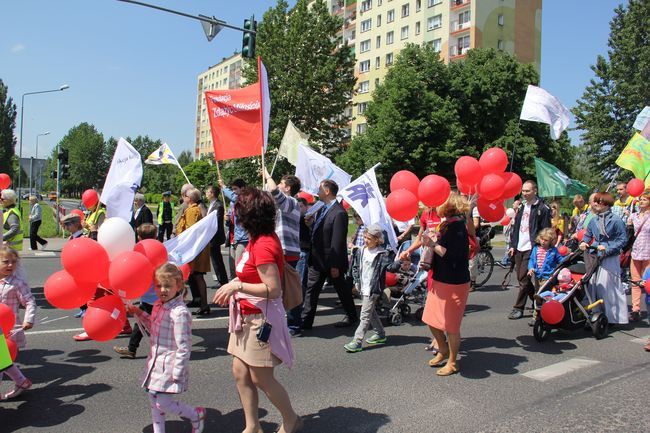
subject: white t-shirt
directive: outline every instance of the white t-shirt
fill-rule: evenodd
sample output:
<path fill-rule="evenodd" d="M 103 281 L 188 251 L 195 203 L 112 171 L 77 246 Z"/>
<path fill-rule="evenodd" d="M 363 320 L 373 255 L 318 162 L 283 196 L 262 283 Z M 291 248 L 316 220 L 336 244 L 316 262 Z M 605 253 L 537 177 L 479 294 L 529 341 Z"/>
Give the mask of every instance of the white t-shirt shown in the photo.
<path fill-rule="evenodd" d="M 393 220 L 393 222 L 397 228 L 400 234 L 404 232 L 408 227 L 410 225 L 415 224 L 415 218 L 412 219 L 404 222 L 395 220 Z"/>
<path fill-rule="evenodd" d="M 360 291 L 363 296 L 369 296 L 371 291 L 371 287 L 370 286 L 372 278 L 373 272 L 374 271 L 372 265 L 375 258 L 380 250 L 379 248 L 375 248 L 371 249 L 364 247 L 361 259 L 361 274 L 360 278 L 361 282 L 361 287 Z"/>
<path fill-rule="evenodd" d="M 518 251 L 528 251 L 532 249 L 532 246 L 530 236 L 530 218 L 532 206 L 531 204 L 525 203 L 522 215 L 519 231 L 518 243 L 517 248 Z"/>

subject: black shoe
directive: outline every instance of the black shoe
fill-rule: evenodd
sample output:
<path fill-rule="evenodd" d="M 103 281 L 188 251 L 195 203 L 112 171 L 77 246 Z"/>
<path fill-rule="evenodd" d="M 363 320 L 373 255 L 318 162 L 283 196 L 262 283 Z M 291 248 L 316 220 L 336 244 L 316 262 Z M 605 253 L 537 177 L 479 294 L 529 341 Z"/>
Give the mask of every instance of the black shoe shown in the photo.
<path fill-rule="evenodd" d="M 521 319 L 523 316 L 523 311 L 519 309 L 513 309 L 509 315 L 508 314 L 508 319 L 514 320 Z"/>
<path fill-rule="evenodd" d="M 301 329 L 297 328 L 289 328 L 289 333 L 291 337 L 297 337 L 302 335 Z"/>
<path fill-rule="evenodd" d="M 200 307 L 201 303 L 200 300 L 197 299 L 193 299 L 193 300 L 187 303 L 186 305 L 189 309 L 190 308 Z"/>
<path fill-rule="evenodd" d="M 338 328 L 342 328 L 354 326 L 357 322 L 359 320 L 350 320 L 350 318 L 346 316 L 344 319 L 334 324 L 334 326 Z"/>
<path fill-rule="evenodd" d="M 192 314 L 200 317 L 210 315 L 211 313 L 211 311 L 209 307 L 204 307 L 206 308 L 202 308 L 192 313 Z"/>

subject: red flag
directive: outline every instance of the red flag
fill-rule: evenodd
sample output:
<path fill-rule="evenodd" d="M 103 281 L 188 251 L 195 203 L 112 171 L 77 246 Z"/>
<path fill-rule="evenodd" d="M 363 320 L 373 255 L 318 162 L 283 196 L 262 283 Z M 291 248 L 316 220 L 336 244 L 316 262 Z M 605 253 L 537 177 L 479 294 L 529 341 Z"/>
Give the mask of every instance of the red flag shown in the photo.
<path fill-rule="evenodd" d="M 205 92 L 208 113 L 214 148 L 214 156 L 217 161 L 261 155 L 263 147 L 263 127 L 261 115 L 260 85 L 256 83 L 240 89 L 226 90 L 217 90 Z"/>

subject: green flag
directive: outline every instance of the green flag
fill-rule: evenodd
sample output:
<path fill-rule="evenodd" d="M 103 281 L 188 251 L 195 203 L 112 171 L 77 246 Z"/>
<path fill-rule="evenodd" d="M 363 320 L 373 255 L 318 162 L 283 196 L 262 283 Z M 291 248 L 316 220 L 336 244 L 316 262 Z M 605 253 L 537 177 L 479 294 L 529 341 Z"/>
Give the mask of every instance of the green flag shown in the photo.
<path fill-rule="evenodd" d="M 535 163 L 538 188 L 538 195 L 541 197 L 547 197 L 570 196 L 577 194 L 585 195 L 590 190 L 587 186 L 576 180 L 571 179 L 564 173 L 556 167 L 540 159 L 535 158 Z"/>
<path fill-rule="evenodd" d="M 12 365 L 13 361 L 11 359 L 8 347 L 6 342 L 5 337 L 0 329 L 0 371 Z"/>
<path fill-rule="evenodd" d="M 650 185 L 650 180 L 646 179 L 650 171 L 650 141 L 640 134 L 636 132 L 633 137 L 628 143 L 616 161 L 617 165 L 634 173 L 635 177 L 642 180 L 646 180 L 646 186 Z"/>

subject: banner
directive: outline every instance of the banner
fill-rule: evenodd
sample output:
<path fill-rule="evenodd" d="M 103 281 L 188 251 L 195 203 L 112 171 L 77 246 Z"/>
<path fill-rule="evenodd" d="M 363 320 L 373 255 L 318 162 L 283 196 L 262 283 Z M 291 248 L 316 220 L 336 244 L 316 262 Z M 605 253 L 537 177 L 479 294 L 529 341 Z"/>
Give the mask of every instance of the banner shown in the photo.
<path fill-rule="evenodd" d="M 167 143 L 163 143 L 160 147 L 149 155 L 145 161 L 145 164 L 156 165 L 169 164 L 173 164 L 181 167 L 177 160 Z"/>
<path fill-rule="evenodd" d="M 260 92 L 262 104 L 262 109 L 263 137 L 263 142 L 264 144 L 263 151 L 265 154 L 267 147 L 270 122 L 271 103 L 268 82 L 268 76 L 267 71 L 262 61 L 260 56 L 258 56 L 258 82 L 260 86 Z"/>
<path fill-rule="evenodd" d="M 211 212 L 179 235 L 168 240 L 163 243 L 168 253 L 168 260 L 177 265 L 181 265 L 191 261 L 198 256 L 215 235 L 217 231 L 219 222 L 217 216 L 218 212 Z"/>
<path fill-rule="evenodd" d="M 586 195 L 590 189 L 587 186 L 576 180 L 570 178 L 563 172 L 553 165 L 546 162 L 540 159 L 534 158 L 535 164 L 538 188 L 538 196 L 544 197 L 572 196 L 576 194 Z"/>
<path fill-rule="evenodd" d="M 397 248 L 397 239 L 393 227 L 391 218 L 386 211 L 385 202 L 377 183 L 374 166 L 358 178 L 348 184 L 345 188 L 339 189 L 339 194 L 346 202 L 350 204 L 359 215 L 366 226 L 376 223 L 380 225 L 386 232 L 388 236 L 387 240 L 393 250 Z"/>
<path fill-rule="evenodd" d="M 107 217 L 119 217 L 129 222 L 131 221 L 134 196 L 137 189 L 141 183 L 143 172 L 141 156 L 133 146 L 124 139 L 120 137 L 105 182 L 100 199 L 100 201 L 106 205 Z"/>
<path fill-rule="evenodd" d="M 286 158 L 288 162 L 295 166 L 297 165 L 298 157 L 298 149 L 299 145 L 303 145 L 308 146 L 308 136 L 302 132 L 295 126 L 291 120 L 289 120 L 286 127 L 278 152 L 278 154 Z"/>
<path fill-rule="evenodd" d="M 550 134 L 554 140 L 558 140 L 562 132 L 569 126 L 570 120 L 570 112 L 558 99 L 543 89 L 529 84 L 519 119 L 544 123 L 551 125 Z"/>
<path fill-rule="evenodd" d="M 246 87 L 237 89 L 207 91 L 205 94 L 214 149 L 214 156 L 216 161 L 240 158 L 261 155 L 263 146 L 263 130 L 261 111 L 260 85 L 255 83 Z"/>
<path fill-rule="evenodd" d="M 639 133 L 635 133 L 633 137 L 628 143 L 616 161 L 616 165 L 633 172 L 636 178 L 646 180 L 647 175 L 650 173 L 650 141 L 644 137 Z M 646 186 L 650 186 L 650 182 L 646 182 Z"/>
<path fill-rule="evenodd" d="M 641 131 L 648 126 L 650 119 L 650 107 L 646 106 L 637 116 L 633 125 L 633 128 L 636 130 Z"/>
<path fill-rule="evenodd" d="M 349 184 L 351 180 L 351 176 L 331 162 L 331 160 L 308 147 L 304 145 L 299 145 L 298 152 L 298 157 L 295 175 L 301 180 L 301 189 L 310 193 L 316 196 L 321 182 L 326 179 L 330 179 L 336 182 L 340 190 Z"/>

